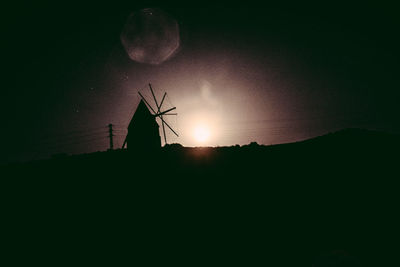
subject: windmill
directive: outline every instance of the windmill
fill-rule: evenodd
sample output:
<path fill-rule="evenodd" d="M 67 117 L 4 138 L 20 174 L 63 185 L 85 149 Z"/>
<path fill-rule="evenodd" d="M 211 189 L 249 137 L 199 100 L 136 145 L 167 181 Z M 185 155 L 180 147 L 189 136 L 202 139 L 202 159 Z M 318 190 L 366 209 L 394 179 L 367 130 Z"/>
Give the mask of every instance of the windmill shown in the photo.
<path fill-rule="evenodd" d="M 149 87 L 154 101 L 156 106 L 155 110 L 140 92 L 138 92 L 141 98 L 141 100 L 136 110 L 128 127 L 128 133 L 123 144 L 122 148 L 131 144 L 133 146 L 145 148 L 157 147 L 161 147 L 161 142 L 159 134 L 159 126 L 156 121 L 156 118 L 159 118 L 161 122 L 162 130 L 165 144 L 167 144 L 166 127 L 168 127 L 172 133 L 178 137 L 179 136 L 173 128 L 164 120 L 163 116 L 173 115 L 177 115 L 177 113 L 169 113 L 177 108 L 173 107 L 166 110 L 162 111 L 162 106 L 167 95 L 167 93 L 164 94 L 159 105 L 151 85 L 149 83 Z"/>

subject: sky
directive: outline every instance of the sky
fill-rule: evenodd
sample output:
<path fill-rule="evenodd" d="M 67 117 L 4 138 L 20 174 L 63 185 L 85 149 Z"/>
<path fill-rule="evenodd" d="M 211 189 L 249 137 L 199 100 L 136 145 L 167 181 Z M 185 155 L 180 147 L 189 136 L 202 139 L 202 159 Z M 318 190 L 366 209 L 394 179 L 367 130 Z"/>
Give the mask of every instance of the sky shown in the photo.
<path fill-rule="evenodd" d="M 3 82 L 1 90 L 2 138 L 4 142 L 0 162 L 36 159 L 60 153 L 86 153 L 106 150 L 109 145 L 107 136 L 108 124 L 114 124 L 114 146 L 121 147 L 124 140 L 128 124 L 140 100 L 138 90 L 153 104 L 147 84 L 151 83 L 159 100 L 166 91 L 168 96 L 164 108 L 176 107 L 177 116 L 167 116 L 166 121 L 180 134 L 177 138 L 167 130 L 167 143 L 179 143 L 185 146 L 227 146 L 255 142 L 266 145 L 298 141 L 349 127 L 358 127 L 399 133 L 398 113 L 399 91 L 399 17 L 396 7 L 390 4 L 361 2 L 356 4 L 280 4 L 266 2 L 262 5 L 204 4 L 200 6 L 165 3 L 161 5 L 134 1 L 113 1 L 107 4 L 97 2 L 65 5 L 51 2 L 15 4 L 7 8 L 1 19 Z M 146 8 L 154 8 L 164 13 L 179 26 L 179 48 L 166 60 L 160 64 L 149 64 L 132 60 L 121 40 L 121 35 L 130 15 Z"/>

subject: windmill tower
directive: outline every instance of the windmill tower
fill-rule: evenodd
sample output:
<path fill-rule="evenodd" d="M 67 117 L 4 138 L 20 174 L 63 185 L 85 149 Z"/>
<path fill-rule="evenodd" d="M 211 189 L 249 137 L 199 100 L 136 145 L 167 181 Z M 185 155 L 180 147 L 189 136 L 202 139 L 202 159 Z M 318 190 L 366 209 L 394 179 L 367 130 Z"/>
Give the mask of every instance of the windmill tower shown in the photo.
<path fill-rule="evenodd" d="M 150 83 L 149 86 L 156 108 L 155 110 L 153 108 L 140 92 L 139 93 L 141 99 L 128 127 L 128 133 L 123 144 L 122 149 L 126 145 L 129 150 L 129 148 L 146 150 L 151 149 L 156 149 L 161 147 L 161 140 L 159 132 L 159 126 L 155 118 L 159 118 L 161 122 L 163 136 L 165 144 L 167 144 L 166 131 L 166 126 L 174 135 L 179 136 L 174 129 L 164 120 L 163 116 L 172 115 L 177 115 L 177 113 L 169 113 L 177 108 L 175 107 L 162 111 L 162 106 L 167 95 L 165 92 L 160 103 L 158 103 L 151 85 Z"/>

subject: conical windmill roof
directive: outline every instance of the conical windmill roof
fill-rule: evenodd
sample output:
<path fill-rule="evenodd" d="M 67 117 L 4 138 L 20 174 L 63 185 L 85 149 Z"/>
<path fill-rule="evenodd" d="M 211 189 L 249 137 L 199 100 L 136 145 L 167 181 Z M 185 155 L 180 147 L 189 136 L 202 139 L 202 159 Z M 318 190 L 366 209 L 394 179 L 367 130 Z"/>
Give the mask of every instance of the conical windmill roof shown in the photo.
<path fill-rule="evenodd" d="M 154 117 L 151 113 L 146 105 L 143 100 L 140 100 L 140 102 L 129 124 L 128 129 L 130 129 L 133 127 L 139 127 L 143 125 L 153 125 L 158 127 L 158 125 Z"/>

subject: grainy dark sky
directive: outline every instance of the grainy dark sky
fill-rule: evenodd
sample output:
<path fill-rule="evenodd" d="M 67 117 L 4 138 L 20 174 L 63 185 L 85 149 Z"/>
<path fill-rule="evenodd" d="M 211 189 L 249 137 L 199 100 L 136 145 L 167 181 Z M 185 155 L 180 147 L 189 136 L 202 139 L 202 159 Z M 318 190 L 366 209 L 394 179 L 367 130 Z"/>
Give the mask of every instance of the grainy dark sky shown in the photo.
<path fill-rule="evenodd" d="M 206 145 L 216 146 L 247 144 L 253 141 L 264 144 L 289 142 L 308 138 L 347 127 L 358 127 L 399 132 L 398 114 L 399 90 L 399 22 L 398 9 L 395 5 L 362 3 L 341 5 L 281 4 L 246 5 L 236 6 L 230 4 L 208 5 L 154 4 L 113 1 L 107 4 L 98 3 L 61 5 L 55 2 L 43 3 L 19 3 L 4 9 L 1 21 L 3 80 L 1 95 L 3 149 L 1 162 L 37 158 L 61 152 L 76 153 L 104 150 L 108 147 L 106 124 L 115 123 L 115 144 L 122 145 L 127 125 L 139 101 L 137 89 L 149 96 L 146 85 L 152 83 L 159 98 L 165 90 L 169 96 L 166 106 L 177 106 L 178 118 L 168 118 L 171 124 L 181 134 L 178 139 L 169 134 L 169 142 L 177 142 L 187 146 Z M 158 7 L 176 19 L 180 28 L 181 45 L 178 54 L 161 65 L 140 64 L 129 59 L 120 41 L 120 33 L 130 13 L 148 7 Z M 207 142 L 200 144 L 193 138 L 193 129 L 200 123 L 210 128 L 210 137 Z"/>

